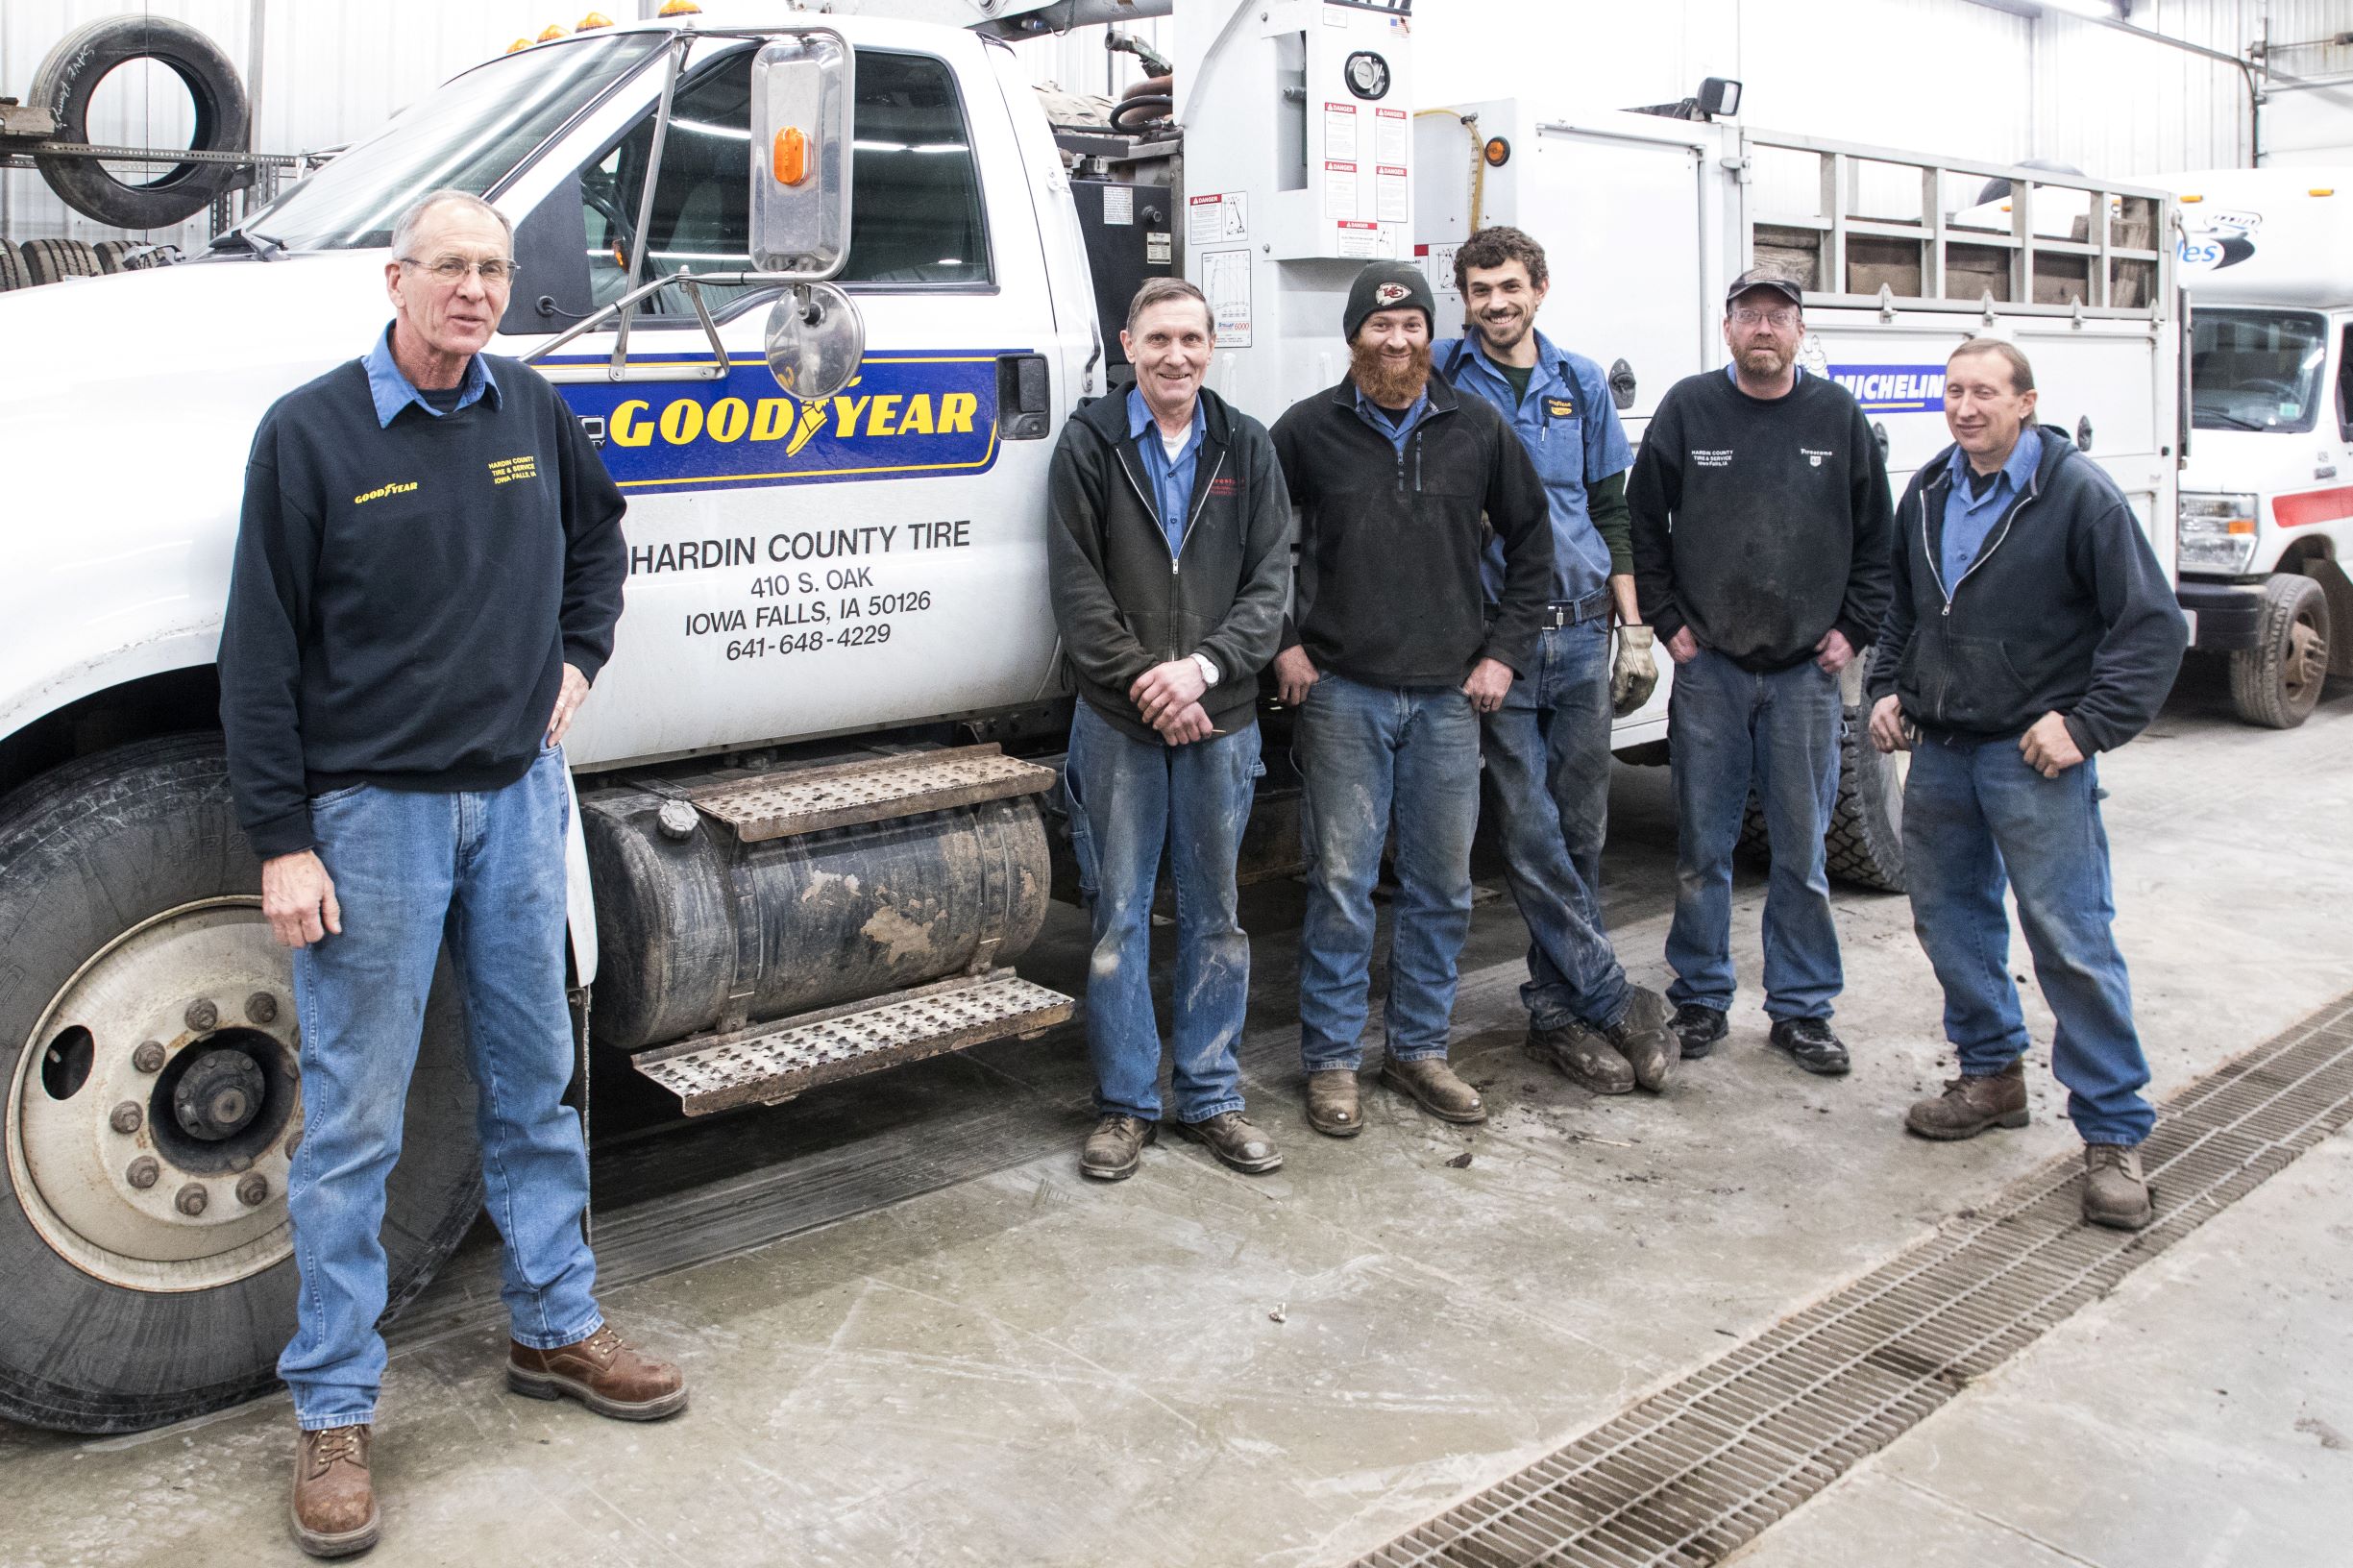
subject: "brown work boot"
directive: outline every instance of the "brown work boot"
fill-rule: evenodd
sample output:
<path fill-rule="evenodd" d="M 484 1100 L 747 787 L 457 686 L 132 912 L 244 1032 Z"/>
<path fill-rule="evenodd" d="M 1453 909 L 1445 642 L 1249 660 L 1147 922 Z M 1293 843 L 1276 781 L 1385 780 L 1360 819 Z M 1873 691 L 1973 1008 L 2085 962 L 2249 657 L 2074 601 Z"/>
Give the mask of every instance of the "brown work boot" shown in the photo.
<path fill-rule="evenodd" d="M 1602 1034 L 1630 1066 L 1634 1083 L 1649 1092 L 1661 1093 L 1671 1087 L 1679 1073 L 1682 1042 L 1669 1026 L 1665 997 L 1646 988 L 1630 985 L 1626 1003 L 1617 1019 L 1603 1029 Z"/>
<path fill-rule="evenodd" d="M 1158 1123 L 1123 1114 L 1103 1115 L 1086 1140 L 1082 1152 L 1082 1174 L 1099 1181 L 1119 1181 L 1133 1175 L 1140 1164 L 1140 1150 L 1156 1141 Z"/>
<path fill-rule="evenodd" d="M 1479 1094 L 1457 1075 L 1443 1057 L 1435 1056 L 1407 1060 L 1385 1059 L 1379 1074 L 1381 1082 L 1409 1096 L 1426 1112 L 1443 1120 L 1458 1123 L 1483 1123 L 1488 1115 Z"/>
<path fill-rule="evenodd" d="M 379 1540 L 380 1519 L 373 1493 L 369 1460 L 372 1428 L 364 1423 L 299 1433 L 290 1510 L 291 1529 L 298 1545 L 308 1555 L 325 1559 L 352 1556 L 370 1550 Z"/>
<path fill-rule="evenodd" d="M 1265 1135 L 1238 1112 L 1227 1112 L 1194 1122 L 1178 1121 L 1175 1125 L 1182 1135 L 1206 1146 L 1224 1164 L 1245 1174 L 1263 1174 L 1280 1168 L 1284 1161 Z"/>
<path fill-rule="evenodd" d="M 2085 1147 L 2085 1182 L 2082 1197 L 2082 1213 L 2088 1223 L 2135 1232 L 2146 1227 L 2153 1219 L 2153 1200 L 2144 1174 L 2137 1145 L 2088 1143 Z"/>
<path fill-rule="evenodd" d="M 1306 1115 L 1312 1129 L 1335 1138 L 1355 1138 L 1362 1129 L 1357 1069 L 1343 1067 L 1311 1071 L 1307 1078 Z"/>
<path fill-rule="evenodd" d="M 1957 1140 L 1971 1138 L 1990 1128 L 2021 1129 L 2029 1124 L 2022 1061 L 2015 1061 L 1997 1074 L 1965 1075 L 1947 1081 L 1940 1095 L 1916 1101 L 1907 1112 L 1906 1128 L 1917 1136 L 1939 1140 Z"/>
<path fill-rule="evenodd" d="M 576 1398 L 596 1413 L 623 1420 L 649 1421 L 672 1415 L 687 1408 L 688 1394 L 681 1368 L 630 1348 L 608 1324 L 582 1340 L 546 1351 L 511 1342 L 507 1380 L 511 1391 L 537 1399 Z"/>
<path fill-rule="evenodd" d="M 1530 1058 L 1550 1065 L 1596 1095 L 1629 1094 L 1635 1086 L 1635 1074 L 1630 1065 L 1605 1039 L 1576 1019 L 1556 1028 L 1540 1028 L 1532 1019 L 1523 1049 Z"/>

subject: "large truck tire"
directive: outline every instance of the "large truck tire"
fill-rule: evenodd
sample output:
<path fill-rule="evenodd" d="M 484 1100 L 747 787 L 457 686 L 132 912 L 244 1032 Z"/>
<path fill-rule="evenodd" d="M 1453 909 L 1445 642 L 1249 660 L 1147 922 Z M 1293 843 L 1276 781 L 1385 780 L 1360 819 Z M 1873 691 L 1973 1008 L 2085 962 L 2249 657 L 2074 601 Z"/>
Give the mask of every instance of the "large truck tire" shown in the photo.
<path fill-rule="evenodd" d="M 21 255 L 12 245 L 0 240 L 0 293 L 33 285 L 30 273 Z"/>
<path fill-rule="evenodd" d="M 99 83 L 116 68 L 141 59 L 153 60 L 172 71 L 185 86 L 195 110 L 191 151 L 242 152 L 248 147 L 250 106 L 233 62 L 202 31 L 178 20 L 135 14 L 100 18 L 69 33 L 47 55 L 36 74 L 27 104 L 50 110 L 61 140 L 82 144 L 89 140 L 88 112 Z M 85 216 L 110 227 L 143 230 L 175 225 L 204 210 L 215 198 L 249 182 L 250 170 L 234 164 L 191 161 L 172 165 L 151 180 L 130 183 L 118 178 L 98 159 L 36 156 L 38 170 L 57 196 Z"/>
<path fill-rule="evenodd" d="M 97 253 L 88 243 L 75 239 L 44 238 L 25 242 L 20 250 L 30 283 L 43 284 L 69 279 L 102 276 L 102 268 Z"/>
<path fill-rule="evenodd" d="M 2318 703 L 2330 664 L 2331 617 L 2328 598 L 2320 582 L 2303 575 L 2281 573 L 2266 581 L 2259 639 L 2253 648 L 2235 650 L 2230 657 L 2230 682 L 2233 706 L 2241 719 L 2254 725 L 2283 729 L 2301 725 Z"/>
<path fill-rule="evenodd" d="M 233 823 L 220 738 L 191 734 L 135 744 L 65 766 L 0 801 L 0 1418 L 87 1434 L 140 1430 L 233 1404 L 272 1386 L 276 1360 L 294 1328 L 297 1283 L 283 1189 L 290 1149 L 303 1131 L 290 955 L 274 942 L 258 909 L 259 868 Z M 401 1159 L 390 1179 L 384 1229 L 392 1311 L 415 1294 L 480 1212 L 479 1161 L 461 1013 L 446 974 L 429 1002 Z"/>

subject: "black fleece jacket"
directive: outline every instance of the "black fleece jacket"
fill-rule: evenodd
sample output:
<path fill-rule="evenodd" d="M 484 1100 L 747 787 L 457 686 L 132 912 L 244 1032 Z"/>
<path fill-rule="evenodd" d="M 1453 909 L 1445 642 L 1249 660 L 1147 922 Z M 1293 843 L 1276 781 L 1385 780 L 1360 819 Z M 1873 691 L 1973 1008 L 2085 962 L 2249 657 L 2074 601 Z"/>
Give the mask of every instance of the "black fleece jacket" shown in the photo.
<path fill-rule="evenodd" d="M 1818 641 L 1835 627 L 1857 651 L 1874 641 L 1887 600 L 1890 497 L 1884 462 L 1865 418 L 1850 393 L 1827 379 L 1805 375 L 1779 400 L 1752 399 L 1719 370 L 1686 378 L 1667 392 L 1644 436 L 1628 485 L 1637 595 L 1641 612 L 1663 642 L 1688 626 L 1698 643 L 1754 672 L 1789 668 L 1814 657 Z"/>
<path fill-rule="evenodd" d="M 1126 694 L 1135 679 L 1156 665 L 1203 653 L 1218 668 L 1219 679 L 1200 699 L 1213 726 L 1225 730 L 1249 722 L 1259 674 L 1274 656 L 1289 585 L 1287 497 L 1266 429 L 1205 388 L 1200 394 L 1204 427 L 1186 527 L 1173 557 L 1150 497 L 1152 484 L 1129 433 L 1125 393 L 1093 401 L 1066 423 L 1051 464 L 1048 551 L 1051 597 L 1059 631 L 1084 698 L 1114 725 L 1140 741 L 1160 739 Z"/>
<path fill-rule="evenodd" d="M 1907 717 L 1923 729 L 1980 740 L 2017 736 L 2048 711 L 2061 713 L 2077 747 L 2087 754 L 2122 746 L 2147 725 L 2170 690 L 2186 646 L 2186 626 L 2171 586 L 2123 497 L 2106 472 L 2055 430 L 2030 426 L 2021 438 L 2040 440 L 2043 452 L 2034 475 L 1957 583 L 1943 583 L 1939 562 L 1953 448 L 1948 447 L 1915 475 L 1899 508 L 1893 600 L 1866 685 L 1873 702 L 1894 693 Z"/>
<path fill-rule="evenodd" d="M 1483 398 L 1463 395 L 1434 373 L 1427 381 L 1430 412 L 1406 439 L 1403 453 L 1359 412 L 1351 380 L 1302 400 L 1279 418 L 1272 434 L 1283 472 L 1302 514 L 1299 580 L 1282 646 L 1302 646 L 1317 669 L 1388 688 L 1459 685 L 1481 657 L 1493 657 L 1520 674 L 1534 649 L 1554 571 L 1548 499 L 1523 444 Z M 1506 582 L 1489 622 L 1479 562 L 1490 527 L 1503 541 Z"/>
<path fill-rule="evenodd" d="M 501 788 L 522 776 L 536 758 L 567 661 L 593 681 L 611 651 L 628 561 L 620 523 L 625 504 L 559 393 L 521 361 L 491 355 L 496 393 L 438 419 L 411 405 L 380 427 L 362 361 L 353 359 L 281 399 L 261 420 L 251 451 L 218 662 L 230 776 L 238 822 L 262 859 L 313 847 L 308 796 L 361 782 L 393 789 L 452 792 Z"/>

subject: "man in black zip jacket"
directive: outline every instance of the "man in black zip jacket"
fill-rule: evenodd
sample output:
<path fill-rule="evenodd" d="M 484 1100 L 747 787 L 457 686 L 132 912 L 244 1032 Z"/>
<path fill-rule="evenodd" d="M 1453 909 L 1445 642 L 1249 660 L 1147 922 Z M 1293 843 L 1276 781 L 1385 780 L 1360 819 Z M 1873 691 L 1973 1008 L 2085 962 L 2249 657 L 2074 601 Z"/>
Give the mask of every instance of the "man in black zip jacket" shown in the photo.
<path fill-rule="evenodd" d="M 1804 331 L 1800 285 L 1764 267 L 1737 278 L 1728 293 L 1724 334 L 1733 361 L 1724 371 L 1687 378 L 1669 390 L 1648 429 L 1628 487 L 1639 607 L 1675 662 L 1669 738 L 1678 811 L 1678 897 L 1665 953 L 1677 977 L 1668 991 L 1684 1057 L 1703 1057 L 1723 1035 L 1736 979 L 1729 947 L 1731 859 L 1752 786 L 1767 826 L 1773 863 L 1761 927 L 1770 1041 L 1810 1073 L 1847 1073 L 1849 1054 L 1828 1021 L 1843 977 L 1826 886 L 1824 840 L 1837 797 L 1842 714 L 1841 674 L 1874 637 L 1887 599 L 1889 494 L 1883 457 L 1851 395 L 1796 364 Z"/>
<path fill-rule="evenodd" d="M 1126 394 L 1096 401 L 1066 423 L 1052 462 L 1048 553 L 1056 622 L 1080 689 L 1065 772 L 1074 840 L 1091 895 L 1094 941 L 1086 1012 L 1099 1121 L 1082 1148 L 1082 1172 L 1106 1181 L 1132 1175 L 1158 1129 L 1161 1046 L 1149 983 L 1150 915 L 1164 846 L 1173 867 L 1178 920 L 1173 1088 L 1179 1127 L 1233 1168 L 1255 1175 L 1282 1164 L 1269 1139 L 1245 1119 L 1236 1050 L 1246 1011 L 1250 948 L 1238 919 L 1236 865 L 1260 767 L 1257 676 L 1274 654 L 1288 588 L 1288 500 L 1265 429 L 1201 386 L 1213 347 L 1210 308 L 1200 290 L 1181 279 L 1152 279 L 1136 294 L 1121 340 L 1138 379 Z"/>
<path fill-rule="evenodd" d="M 1470 848 L 1478 812 L 1481 715 L 1496 712 L 1534 649 L 1552 580 L 1549 500 L 1522 444 L 1490 405 L 1432 375 L 1433 299 L 1418 266 L 1375 261 L 1357 278 L 1343 309 L 1351 377 L 1296 404 L 1278 420 L 1273 438 L 1292 498 L 1302 508 L 1299 583 L 1276 667 L 1282 700 L 1297 710 L 1295 747 L 1304 783 L 1310 893 L 1302 929 L 1301 1015 L 1310 1125 L 1332 1137 L 1353 1137 L 1362 1128 L 1357 1087 L 1375 925 L 1372 893 L 1393 821 L 1397 893 L 1382 1080 L 1445 1121 L 1483 1121 L 1484 1105 L 1446 1063 L 1457 963 L 1471 911 Z M 1503 586 L 1489 620 L 1480 562 L 1489 527 L 1504 544 Z"/>
<path fill-rule="evenodd" d="M 2136 1148 L 2153 1126 L 2146 1062 L 2132 1018 L 2128 973 L 2114 940 L 2110 870 L 2094 754 L 2124 745 L 2152 720 L 2176 676 L 2187 635 L 2170 584 L 2115 482 L 2061 434 L 2035 426 L 2032 366 L 2013 344 L 1980 337 L 1957 349 L 1947 366 L 1946 415 L 1956 443 L 1916 474 L 1899 509 L 1893 600 L 1870 680 L 1872 739 L 1880 750 L 1913 749 L 1904 810 L 1905 860 L 1917 932 L 1943 986 L 1945 1028 L 1962 1075 L 1910 1109 L 1906 1126 L 1921 1136 L 1949 1141 L 2029 1120 L 2022 1060 L 2029 1042 L 2009 964 L 2004 885 L 2013 889 L 2041 988 L 2057 1019 L 2051 1061 L 2087 1150 L 2083 1212 L 2093 1223 L 2139 1230 L 2154 1216 Z"/>

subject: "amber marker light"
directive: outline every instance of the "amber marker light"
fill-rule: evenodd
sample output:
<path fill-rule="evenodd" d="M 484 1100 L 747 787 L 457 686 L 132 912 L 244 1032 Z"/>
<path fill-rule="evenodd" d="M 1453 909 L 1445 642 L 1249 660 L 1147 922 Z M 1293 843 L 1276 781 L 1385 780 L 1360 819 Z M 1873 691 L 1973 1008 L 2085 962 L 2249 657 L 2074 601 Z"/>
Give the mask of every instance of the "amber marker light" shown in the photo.
<path fill-rule="evenodd" d="M 799 185 L 807 177 L 808 138 L 799 128 L 787 128 L 776 134 L 772 153 L 772 172 L 776 183 L 789 186 Z"/>
<path fill-rule="evenodd" d="M 1503 137 L 1493 137 L 1484 142 L 1483 153 L 1485 163 L 1492 167 L 1499 167 L 1507 162 L 1511 155 L 1509 143 Z"/>
<path fill-rule="evenodd" d="M 694 0 L 668 0 L 659 10 L 658 16 L 664 17 L 701 14 L 701 7 Z"/>
<path fill-rule="evenodd" d="M 2308 190 L 2308 195 L 2316 198 L 2334 196 L 2334 187 L 2316 187 Z"/>
<path fill-rule="evenodd" d="M 2178 202 L 2185 204 L 2196 204 L 2202 202 L 2202 196 L 2197 194 L 2186 194 L 2178 197 Z"/>
<path fill-rule="evenodd" d="M 543 42 L 555 40 L 567 36 L 566 30 L 558 24 L 551 23 L 538 37 L 537 41 Z"/>
<path fill-rule="evenodd" d="M 584 33 L 589 31 L 611 28 L 614 24 L 610 17 L 601 12 L 592 11 L 583 17 L 575 30 L 579 33 Z"/>
<path fill-rule="evenodd" d="M 531 40 L 525 37 L 517 37 L 507 47 L 504 53 L 511 54 L 527 48 L 530 46 Z"/>

